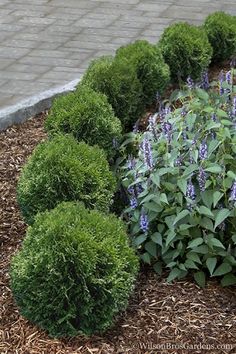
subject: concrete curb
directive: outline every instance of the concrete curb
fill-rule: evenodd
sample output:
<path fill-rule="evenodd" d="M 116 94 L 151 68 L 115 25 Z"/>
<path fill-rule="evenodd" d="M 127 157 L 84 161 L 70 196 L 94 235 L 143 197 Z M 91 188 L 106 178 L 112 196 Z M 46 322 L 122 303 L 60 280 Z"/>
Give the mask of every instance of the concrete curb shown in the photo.
<path fill-rule="evenodd" d="M 33 96 L 16 104 L 0 110 L 0 130 L 3 130 L 14 124 L 18 124 L 21 123 L 29 118 L 34 116 L 50 108 L 53 100 L 57 95 L 64 94 L 71 91 L 75 90 L 76 85 L 80 82 L 81 78 L 74 80 L 63 86 L 59 86 L 53 89 L 48 90 L 41 93 Z"/>

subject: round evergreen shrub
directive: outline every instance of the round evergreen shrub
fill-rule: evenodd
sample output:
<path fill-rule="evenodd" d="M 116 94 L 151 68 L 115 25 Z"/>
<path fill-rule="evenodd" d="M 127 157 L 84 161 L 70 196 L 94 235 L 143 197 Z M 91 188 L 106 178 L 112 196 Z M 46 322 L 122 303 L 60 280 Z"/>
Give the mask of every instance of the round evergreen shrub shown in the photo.
<path fill-rule="evenodd" d="M 207 17 L 205 21 L 204 28 L 207 34 L 210 43 L 211 43 L 213 50 L 213 61 L 222 61 L 230 58 L 234 54 L 236 54 L 236 16 L 232 16 L 223 12 L 215 12 Z"/>
<path fill-rule="evenodd" d="M 115 59 L 111 57 L 102 57 L 92 62 L 84 76 L 82 82 L 83 85 L 87 85 L 96 91 L 106 95 L 109 103 L 111 104 L 117 117 L 121 120 L 123 127 L 127 130 L 131 128 L 143 112 L 145 108 L 141 99 L 142 95 L 142 86 L 137 77 L 135 67 L 123 60 Z"/>
<path fill-rule="evenodd" d="M 109 104 L 105 95 L 96 92 L 88 87 L 80 86 L 76 94 L 75 93 L 71 93 L 64 96 L 61 96 L 54 101 L 52 108 L 45 125 L 47 131 L 52 134 L 61 132 L 64 133 L 71 133 L 79 141 L 84 141 L 90 145 L 97 145 L 105 150 L 109 156 L 115 155 L 114 154 L 113 140 L 119 141 L 121 137 L 121 123 L 119 119 L 115 117 L 114 113 L 110 104 Z"/>
<path fill-rule="evenodd" d="M 123 223 L 113 215 L 106 216 L 98 211 L 88 211 L 81 203 L 64 202 L 52 210 L 39 214 L 33 226 L 29 228 L 22 248 L 13 259 L 11 266 L 11 287 L 17 304 L 23 316 L 48 332 L 53 337 L 75 336 L 80 332 L 89 335 L 95 332 L 103 332 L 111 326 L 117 314 L 126 308 L 130 294 L 133 289 L 138 269 L 138 261 L 133 249 L 129 247 L 128 240 Z"/>
<path fill-rule="evenodd" d="M 168 65 L 164 61 L 161 51 L 158 47 L 144 40 L 138 40 L 133 43 L 119 48 L 116 54 L 117 57 L 123 60 L 125 59 L 136 69 L 137 76 L 141 83 L 143 88 L 143 99 L 144 105 L 148 105 L 152 103 L 155 99 L 157 92 L 162 94 L 170 80 L 170 74 Z"/>
<path fill-rule="evenodd" d="M 88 208 L 96 208 L 104 211 L 108 211 L 114 191 L 116 186 L 115 179 L 109 169 L 109 166 L 104 152 L 97 147 L 92 147 L 83 142 L 78 143 L 72 136 L 66 135 L 55 136 L 52 140 L 40 144 L 35 150 L 22 171 L 18 184 L 17 192 L 18 202 L 24 218 L 28 223 L 32 223 L 35 215 L 38 212 L 54 208 L 59 202 L 75 200 L 83 201 Z"/>
<path fill-rule="evenodd" d="M 171 75 L 173 80 L 179 79 L 186 80 L 189 75 L 193 79 L 198 79 L 203 71 L 208 67 L 212 57 L 212 48 L 209 42 L 206 34 L 204 30 L 198 27 L 185 23 L 176 23 L 166 28 L 160 40 L 160 45 L 165 61 L 170 66 Z"/>

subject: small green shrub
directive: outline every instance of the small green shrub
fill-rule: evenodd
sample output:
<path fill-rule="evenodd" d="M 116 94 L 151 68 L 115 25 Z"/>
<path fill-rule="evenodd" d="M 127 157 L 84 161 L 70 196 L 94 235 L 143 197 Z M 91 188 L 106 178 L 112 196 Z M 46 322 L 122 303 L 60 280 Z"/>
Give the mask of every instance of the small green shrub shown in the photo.
<path fill-rule="evenodd" d="M 89 335 L 95 332 L 103 332 L 111 326 L 117 314 L 126 308 L 130 294 L 133 289 L 138 269 L 138 261 L 133 249 L 129 247 L 128 240 L 123 223 L 112 215 L 107 216 L 95 210 L 91 211 L 85 209 L 83 205 L 70 202 L 64 202 L 52 210 L 38 215 L 33 226 L 29 228 L 21 250 L 13 259 L 11 266 L 11 287 L 16 301 L 23 316 L 47 331 L 53 337 L 74 336 L 81 332 Z"/>
<path fill-rule="evenodd" d="M 211 43 L 213 50 L 213 61 L 222 61 L 228 59 L 233 55 L 236 54 L 236 16 L 232 16 L 223 12 L 216 12 L 209 15 L 206 19 L 204 24 L 204 28 L 207 34 L 210 43 Z"/>
<path fill-rule="evenodd" d="M 208 67 L 212 57 L 212 48 L 209 42 L 206 34 L 204 30 L 187 23 L 176 23 L 166 28 L 160 40 L 160 45 L 165 61 L 170 66 L 171 75 L 173 80 L 179 79 L 186 80 L 189 75 L 193 79 L 198 79 L 203 71 Z"/>
<path fill-rule="evenodd" d="M 42 211 L 54 208 L 59 202 L 74 200 L 83 201 L 88 208 L 96 208 L 105 211 L 109 209 L 116 184 L 113 175 L 109 170 L 109 166 L 103 151 L 97 147 L 91 147 L 83 142 L 79 143 L 71 136 L 63 135 L 61 136 L 55 136 L 52 140 L 44 142 L 37 147 L 25 166 L 21 174 L 18 185 L 17 192 L 18 202 L 23 215 L 27 222 L 31 223 L 36 213 Z"/>
<path fill-rule="evenodd" d="M 141 83 L 143 88 L 143 101 L 144 105 L 150 105 L 155 99 L 157 92 L 162 94 L 170 80 L 170 74 L 168 65 L 164 61 L 162 54 L 160 50 L 157 46 L 153 45 L 148 42 L 144 40 L 138 40 L 133 43 L 122 47 L 118 49 L 116 56 L 120 59 L 124 60 L 125 59 L 136 69 L 137 76 Z"/>
<path fill-rule="evenodd" d="M 71 93 L 64 96 L 61 96 L 54 101 L 52 108 L 45 125 L 47 131 L 52 134 L 61 132 L 64 133 L 72 133 L 75 138 L 79 141 L 84 141 L 90 145 L 97 145 L 105 150 L 108 154 L 110 156 L 114 155 L 113 139 L 119 141 L 121 137 L 121 122 L 115 116 L 111 106 L 108 102 L 106 96 L 96 92 L 89 88 L 81 85 L 76 93 Z"/>
<path fill-rule="evenodd" d="M 117 117 L 121 120 L 122 124 L 125 129 L 130 129 L 144 111 L 144 106 L 141 99 L 142 95 L 142 86 L 138 78 L 134 67 L 126 61 L 121 60 L 110 57 L 102 57 L 92 62 L 84 76 L 81 84 L 87 85 L 96 91 L 106 95 L 109 103 L 111 104 Z"/>
<path fill-rule="evenodd" d="M 130 205 L 124 212 L 129 221 L 131 237 L 134 245 L 139 252 L 142 260 L 147 263 L 153 265 L 154 269 L 160 274 L 163 268 L 171 270 L 167 281 L 181 278 L 191 273 L 200 286 L 204 286 L 208 276 L 220 278 L 223 286 L 236 284 L 236 107 L 235 86 L 232 85 L 234 72 L 233 69 L 225 75 L 221 72 L 219 84 L 209 83 L 206 75 L 201 85 L 206 89 L 199 88 L 199 85 L 179 91 L 173 92 L 169 104 L 151 118 L 147 131 L 140 133 L 133 133 L 129 135 L 122 145 L 130 144 L 132 139 L 136 154 L 121 163 L 120 172 L 123 185 L 126 189 L 126 194 L 130 201 Z"/>

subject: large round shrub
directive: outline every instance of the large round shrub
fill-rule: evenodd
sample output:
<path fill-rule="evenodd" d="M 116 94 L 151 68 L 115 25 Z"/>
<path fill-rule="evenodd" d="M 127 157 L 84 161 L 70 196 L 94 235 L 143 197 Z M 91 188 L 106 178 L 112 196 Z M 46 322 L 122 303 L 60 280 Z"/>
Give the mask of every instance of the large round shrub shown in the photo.
<path fill-rule="evenodd" d="M 143 88 L 143 101 L 144 105 L 152 104 L 155 99 L 157 92 L 162 94 L 170 80 L 170 74 L 168 65 L 164 61 L 161 51 L 158 47 L 144 40 L 138 40 L 133 43 L 122 47 L 117 50 L 116 56 L 120 59 L 124 60 L 125 58 L 136 70 L 137 76 L 141 83 Z"/>
<path fill-rule="evenodd" d="M 187 23 L 176 23 L 166 28 L 160 40 L 160 44 L 163 56 L 170 69 L 172 78 L 185 80 L 189 76 L 193 79 L 199 78 L 201 74 L 208 66 L 212 57 L 212 48 L 209 42 L 206 34 L 204 30 Z"/>
<path fill-rule="evenodd" d="M 37 147 L 25 166 L 20 177 L 17 190 L 17 195 L 20 208 L 25 219 L 28 223 L 32 222 L 36 213 L 48 209 L 53 209 L 59 202 L 74 200 L 83 201 L 87 207 L 108 211 L 115 188 L 115 180 L 112 174 L 109 170 L 109 166 L 103 151 L 97 147 L 90 147 L 85 142 L 78 143 L 72 136 L 66 135 L 55 136 L 52 140 L 42 143 Z"/>
<path fill-rule="evenodd" d="M 213 50 L 213 61 L 222 61 L 230 58 L 234 54 L 236 54 L 236 16 L 232 16 L 223 12 L 215 12 L 207 17 L 205 21 L 204 28 L 205 29 L 210 43 L 211 43 Z"/>
<path fill-rule="evenodd" d="M 117 313 L 126 308 L 129 296 L 133 288 L 138 270 L 138 261 L 133 250 L 128 246 L 128 240 L 123 223 L 112 215 L 107 216 L 97 211 L 86 210 L 83 205 L 65 201 L 53 210 L 38 215 L 33 226 L 29 228 L 21 250 L 13 259 L 11 266 L 11 286 L 16 301 L 23 316 L 47 331 L 52 336 L 58 337 L 63 336 L 74 336 L 80 331 L 88 335 L 97 332 L 102 332 L 111 326 Z"/>
<path fill-rule="evenodd" d="M 97 145 L 102 148 L 111 156 L 114 154 L 113 140 L 120 140 L 122 130 L 120 120 L 116 118 L 110 104 L 109 104 L 105 95 L 96 92 L 89 88 L 81 85 L 76 93 L 71 93 L 64 96 L 61 96 L 54 101 L 51 111 L 46 121 L 45 127 L 50 134 L 62 132 L 63 133 L 72 133 L 75 138 L 79 141 L 84 141 L 90 145 Z"/>
<path fill-rule="evenodd" d="M 116 116 L 120 119 L 124 128 L 129 129 L 137 120 L 144 111 L 144 106 L 141 99 L 142 95 L 142 86 L 137 77 L 135 67 L 125 61 L 117 59 L 113 59 L 112 57 L 102 57 L 92 62 L 84 76 L 81 84 L 87 85 L 96 91 L 106 95 L 109 103 L 112 105 Z"/>

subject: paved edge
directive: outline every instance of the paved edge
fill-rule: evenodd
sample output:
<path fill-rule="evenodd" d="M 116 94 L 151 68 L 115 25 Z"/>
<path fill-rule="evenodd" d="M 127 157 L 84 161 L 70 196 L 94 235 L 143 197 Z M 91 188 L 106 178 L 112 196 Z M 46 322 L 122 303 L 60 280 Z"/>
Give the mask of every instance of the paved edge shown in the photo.
<path fill-rule="evenodd" d="M 4 130 L 14 124 L 19 124 L 32 117 L 50 108 L 52 104 L 53 99 L 58 95 L 67 93 L 75 90 L 76 85 L 81 81 L 81 77 L 70 82 L 65 85 L 54 88 L 28 98 L 14 105 L 5 108 L 0 111 L 0 131 Z"/>

